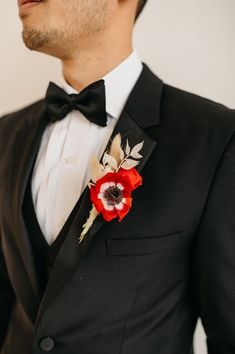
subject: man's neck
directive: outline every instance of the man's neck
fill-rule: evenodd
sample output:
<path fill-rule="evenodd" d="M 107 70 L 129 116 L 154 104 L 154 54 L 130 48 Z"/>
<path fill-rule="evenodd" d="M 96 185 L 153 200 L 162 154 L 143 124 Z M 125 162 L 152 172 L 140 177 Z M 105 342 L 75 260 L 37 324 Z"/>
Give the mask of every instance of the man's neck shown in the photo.
<path fill-rule="evenodd" d="M 122 50 L 118 50 L 113 48 L 109 53 L 105 54 L 93 52 L 83 52 L 73 58 L 64 60 L 62 63 L 63 75 L 68 84 L 79 92 L 93 82 L 97 81 L 113 69 L 130 55 L 133 49 L 130 45 Z"/>

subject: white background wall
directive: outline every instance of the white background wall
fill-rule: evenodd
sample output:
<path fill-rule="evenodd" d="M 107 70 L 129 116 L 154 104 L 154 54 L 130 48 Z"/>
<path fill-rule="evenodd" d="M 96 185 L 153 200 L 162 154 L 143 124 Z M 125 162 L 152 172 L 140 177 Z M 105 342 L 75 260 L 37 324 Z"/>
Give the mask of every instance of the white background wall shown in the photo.
<path fill-rule="evenodd" d="M 134 35 L 134 45 L 140 56 L 161 79 L 170 84 L 220 102 L 235 109 L 235 71 L 234 67 L 235 59 L 235 0 L 148 0 L 148 4 L 136 24 Z M 57 79 L 60 72 L 60 64 L 58 60 L 45 55 L 28 51 L 23 45 L 21 38 L 21 25 L 18 19 L 18 13 L 16 4 L 17 0 L 1 0 L 0 27 L 0 115 L 19 108 L 43 96 L 46 90 L 49 80 Z M 196 354 L 205 354 L 205 336 L 201 326 L 199 325 L 196 332 L 195 339 Z"/>

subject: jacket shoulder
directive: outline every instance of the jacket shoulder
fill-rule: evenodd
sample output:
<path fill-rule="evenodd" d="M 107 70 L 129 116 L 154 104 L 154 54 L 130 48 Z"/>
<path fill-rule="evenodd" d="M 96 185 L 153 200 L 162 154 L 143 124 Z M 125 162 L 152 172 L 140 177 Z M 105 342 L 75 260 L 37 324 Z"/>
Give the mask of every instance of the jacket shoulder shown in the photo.
<path fill-rule="evenodd" d="M 185 120 L 190 120 L 190 124 L 200 126 L 203 128 L 209 127 L 213 130 L 224 129 L 230 129 L 235 130 L 235 110 L 231 109 L 226 106 L 222 104 L 209 99 L 198 95 L 194 93 L 188 92 L 178 88 L 165 84 L 163 106 L 163 111 L 166 110 L 168 114 L 171 113 L 171 115 L 179 117 L 185 122 Z"/>
<path fill-rule="evenodd" d="M 34 113 L 41 109 L 45 104 L 45 99 L 41 99 L 36 101 L 17 110 L 8 113 L 0 117 L 0 128 L 3 129 L 9 127 L 9 128 L 16 127 L 20 126 L 26 119 L 33 119 L 38 115 L 34 115 Z"/>

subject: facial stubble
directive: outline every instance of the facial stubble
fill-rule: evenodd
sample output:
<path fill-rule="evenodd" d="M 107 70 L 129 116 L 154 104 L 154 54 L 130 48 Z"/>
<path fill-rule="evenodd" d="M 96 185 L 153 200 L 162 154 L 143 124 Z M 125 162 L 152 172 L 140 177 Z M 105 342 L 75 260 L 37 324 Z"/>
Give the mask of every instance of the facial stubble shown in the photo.
<path fill-rule="evenodd" d="M 25 23 L 22 32 L 22 39 L 27 48 L 31 50 L 39 50 L 42 48 L 57 46 L 66 48 L 73 45 L 74 39 L 80 36 L 87 36 L 100 31 L 103 26 L 106 14 L 106 10 L 107 4 L 105 0 L 87 0 L 84 2 L 81 0 L 69 0 L 68 5 L 66 8 L 67 12 L 64 18 L 63 26 L 60 28 L 51 27 L 45 24 L 39 29 Z M 76 12 L 82 16 L 75 16 Z M 44 0 L 44 2 L 49 2 L 48 0 Z"/>
<path fill-rule="evenodd" d="M 22 32 L 22 38 L 24 43 L 28 49 L 33 50 L 37 50 L 50 44 L 57 41 L 61 36 L 60 32 L 58 30 L 54 29 L 42 30 L 38 30 L 33 28 L 28 25 L 25 25 Z"/>

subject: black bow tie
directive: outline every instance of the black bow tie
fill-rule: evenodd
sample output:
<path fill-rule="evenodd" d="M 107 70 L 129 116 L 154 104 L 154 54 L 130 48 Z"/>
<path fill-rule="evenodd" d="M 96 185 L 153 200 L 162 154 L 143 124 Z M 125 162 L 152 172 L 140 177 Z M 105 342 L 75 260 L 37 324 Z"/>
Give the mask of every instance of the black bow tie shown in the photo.
<path fill-rule="evenodd" d="M 46 94 L 46 104 L 49 115 L 50 122 L 54 122 L 63 119 L 70 111 L 74 110 L 78 110 L 89 120 L 94 123 L 103 127 L 106 126 L 107 116 L 106 112 L 105 89 L 104 80 L 102 79 L 97 81 L 90 84 L 78 94 L 67 94 L 63 89 L 59 87 L 55 84 L 50 81 Z"/>

